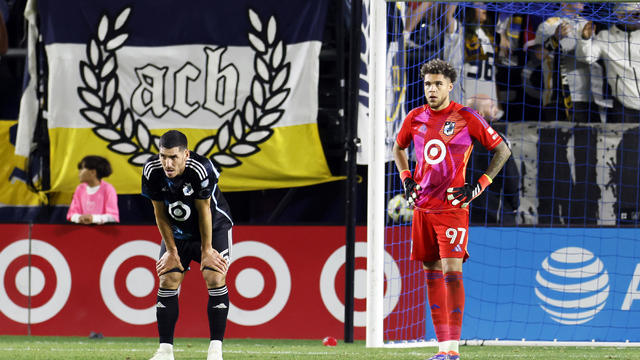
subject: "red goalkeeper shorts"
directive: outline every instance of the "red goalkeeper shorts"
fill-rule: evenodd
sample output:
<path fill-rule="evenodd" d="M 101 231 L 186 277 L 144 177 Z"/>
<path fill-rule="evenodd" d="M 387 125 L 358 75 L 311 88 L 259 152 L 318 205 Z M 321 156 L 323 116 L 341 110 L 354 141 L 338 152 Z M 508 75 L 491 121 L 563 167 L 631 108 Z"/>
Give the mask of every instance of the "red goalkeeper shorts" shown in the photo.
<path fill-rule="evenodd" d="M 430 262 L 445 258 L 463 258 L 464 262 L 469 256 L 467 249 L 469 221 L 469 212 L 464 210 L 460 211 L 437 212 L 433 213 L 418 210 L 414 210 L 412 229 L 412 246 L 411 259 L 426 262 Z"/>

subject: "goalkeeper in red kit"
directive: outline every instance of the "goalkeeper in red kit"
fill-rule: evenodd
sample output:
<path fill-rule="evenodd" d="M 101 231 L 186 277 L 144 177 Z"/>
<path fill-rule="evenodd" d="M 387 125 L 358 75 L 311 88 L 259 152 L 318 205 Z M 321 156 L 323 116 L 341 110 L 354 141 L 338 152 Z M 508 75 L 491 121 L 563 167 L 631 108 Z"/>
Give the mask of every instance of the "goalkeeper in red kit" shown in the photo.
<path fill-rule="evenodd" d="M 469 256 L 467 250 L 469 219 L 469 203 L 489 185 L 511 155 L 511 151 L 498 134 L 476 111 L 450 100 L 449 95 L 457 76 L 455 69 L 445 61 L 437 59 L 424 64 L 421 71 L 427 104 L 412 110 L 405 119 L 396 139 L 393 149 L 395 163 L 402 179 L 407 200 L 414 208 L 412 228 L 412 246 L 411 259 L 422 262 L 426 278 L 428 299 L 435 331 L 439 344 L 439 351 L 431 360 L 460 360 L 458 345 L 460 337 L 465 298 L 462 274 L 462 264 Z M 465 171 L 475 140 L 494 153 L 489 166 L 480 178 L 471 183 L 465 182 Z M 405 149 L 409 147 L 412 141 L 414 146 L 417 163 L 413 175 L 409 169 L 408 155 Z"/>

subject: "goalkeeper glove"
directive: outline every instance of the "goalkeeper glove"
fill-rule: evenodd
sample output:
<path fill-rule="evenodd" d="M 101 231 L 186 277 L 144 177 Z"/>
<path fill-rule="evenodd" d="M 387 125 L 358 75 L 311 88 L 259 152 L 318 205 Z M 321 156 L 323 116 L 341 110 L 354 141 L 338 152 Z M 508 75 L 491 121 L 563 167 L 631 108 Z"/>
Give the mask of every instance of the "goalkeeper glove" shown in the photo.
<path fill-rule="evenodd" d="M 417 199 L 418 193 L 421 189 L 421 186 L 417 184 L 411 176 L 411 172 L 408 170 L 404 170 L 399 174 L 402 180 L 405 193 L 405 198 L 411 207 L 415 206 L 415 200 Z"/>
<path fill-rule="evenodd" d="M 492 179 L 488 175 L 484 174 L 478 179 L 477 184 L 473 185 L 467 183 L 462 187 L 448 188 L 447 191 L 448 195 L 447 198 L 453 206 L 457 206 L 460 203 L 462 203 L 461 208 L 467 207 L 470 202 L 477 197 L 492 183 Z"/>

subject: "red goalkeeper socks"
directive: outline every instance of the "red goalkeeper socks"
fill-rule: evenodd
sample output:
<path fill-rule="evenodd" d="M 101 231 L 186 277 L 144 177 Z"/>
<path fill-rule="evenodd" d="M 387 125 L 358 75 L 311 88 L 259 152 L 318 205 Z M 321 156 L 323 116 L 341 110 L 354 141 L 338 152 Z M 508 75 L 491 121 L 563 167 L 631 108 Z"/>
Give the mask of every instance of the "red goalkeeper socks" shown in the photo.
<path fill-rule="evenodd" d="M 444 280 L 445 284 L 448 314 L 449 334 L 449 340 L 459 340 L 460 338 L 462 321 L 463 317 L 465 298 L 462 273 L 460 272 L 449 272 L 444 275 Z"/>
<path fill-rule="evenodd" d="M 442 272 L 443 271 L 425 270 L 428 300 L 431 312 L 432 319 L 436 336 L 439 342 L 449 340 L 450 337 L 449 332 L 446 294 L 444 276 Z"/>

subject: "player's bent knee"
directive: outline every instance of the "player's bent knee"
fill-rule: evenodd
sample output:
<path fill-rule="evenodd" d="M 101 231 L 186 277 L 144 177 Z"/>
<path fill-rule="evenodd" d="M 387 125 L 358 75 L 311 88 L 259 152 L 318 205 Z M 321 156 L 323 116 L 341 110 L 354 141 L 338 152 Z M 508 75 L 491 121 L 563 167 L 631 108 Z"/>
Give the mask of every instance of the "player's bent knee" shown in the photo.
<path fill-rule="evenodd" d="M 435 260 L 437 261 L 424 261 L 423 264 L 423 268 L 424 270 L 435 271 L 441 271 L 443 270 L 442 266 L 442 262 L 439 260 Z"/>
<path fill-rule="evenodd" d="M 183 278 L 183 273 L 179 271 L 175 272 L 171 271 L 163 274 L 159 276 L 159 287 L 169 289 L 177 289 L 181 282 Z"/>
<path fill-rule="evenodd" d="M 444 258 L 446 259 L 442 259 L 442 265 L 443 271 L 444 273 L 453 272 L 462 272 L 462 268 L 463 260 L 462 258 Z"/>
<path fill-rule="evenodd" d="M 206 268 L 202 270 L 203 276 L 203 277 L 205 281 L 210 288 L 214 287 L 218 287 L 222 286 L 226 284 L 226 275 L 216 271 L 211 271 Z"/>

